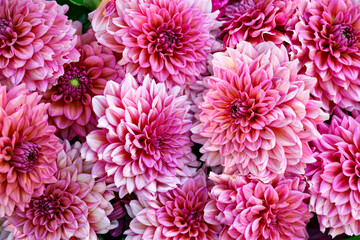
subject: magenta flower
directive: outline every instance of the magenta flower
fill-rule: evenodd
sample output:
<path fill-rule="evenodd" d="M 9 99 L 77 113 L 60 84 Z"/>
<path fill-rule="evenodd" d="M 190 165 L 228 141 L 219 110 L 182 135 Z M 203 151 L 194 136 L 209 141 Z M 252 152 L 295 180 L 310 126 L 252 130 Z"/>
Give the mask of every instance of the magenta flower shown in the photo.
<path fill-rule="evenodd" d="M 124 55 L 120 63 L 125 66 L 127 72 L 137 77 L 141 83 L 146 74 L 160 82 L 166 82 L 168 87 L 172 87 L 174 84 L 181 85 L 194 82 L 196 76 L 206 72 L 206 60 L 211 48 L 215 41 L 213 36 L 209 32 L 216 28 L 215 23 L 216 13 L 210 13 L 211 1 L 171 0 L 166 1 L 156 0 L 148 0 L 144 1 L 136 0 L 119 1 L 111 0 L 107 0 L 102 2 L 98 9 L 93 13 L 92 24 L 97 38 L 100 43 Z"/>
<path fill-rule="evenodd" d="M 190 131 L 191 123 L 191 116 L 188 112 L 190 107 L 186 100 L 186 96 L 179 96 L 180 87 L 174 87 L 168 92 L 163 83 L 157 84 L 147 76 L 142 85 L 138 86 L 136 81 L 129 73 L 120 85 L 112 81 L 107 83 L 104 92 L 104 96 L 97 96 L 93 98 L 94 113 L 99 117 L 99 130 L 92 131 L 87 137 L 87 143 L 92 151 L 96 152 L 99 160 L 94 163 L 93 175 L 101 177 L 105 175 L 113 178 L 121 198 L 128 193 L 136 192 L 140 194 L 163 192 L 175 187 L 180 181 L 179 177 L 188 172 L 192 174 L 187 165 L 196 160 L 191 151 Z"/>
<path fill-rule="evenodd" d="M 54 135 L 55 127 L 48 125 L 46 111 L 49 105 L 42 103 L 38 104 L 41 98 L 37 93 L 29 93 L 24 83 L 11 89 L 6 93 L 6 86 L 0 86 L 0 192 L 0 217 L 11 215 L 15 206 L 23 210 L 27 203 L 30 202 L 32 196 L 37 196 L 41 195 L 44 189 L 44 184 L 56 181 L 53 175 L 57 171 L 56 160 L 56 155 L 61 149 L 61 145 L 57 137 Z"/>
<path fill-rule="evenodd" d="M 214 181 L 215 185 L 212 189 L 210 195 L 212 201 L 206 204 L 204 217 L 206 221 L 211 224 L 222 224 L 225 226 L 220 235 L 220 239 L 253 240 L 303 240 L 309 238 L 306 229 L 306 225 L 312 216 L 306 203 L 309 194 L 304 193 L 306 183 L 297 176 L 290 180 L 280 176 L 269 184 L 267 184 L 255 179 L 252 180 L 244 176 L 228 175 L 224 174 L 220 175 L 210 174 L 210 178 Z"/>
<path fill-rule="evenodd" d="M 76 49 L 80 52 L 81 56 L 79 61 L 66 64 L 64 68 L 64 74 L 58 80 L 57 84 L 44 94 L 45 101 L 50 103 L 49 111 L 50 120 L 57 128 L 57 133 L 64 139 L 70 140 L 77 136 L 84 139 L 88 133 L 96 128 L 97 122 L 96 116 L 92 110 L 92 106 L 91 101 L 94 96 L 102 94 L 107 81 L 111 80 L 120 81 L 117 69 L 117 62 L 112 50 L 99 44 L 94 37 L 94 33 L 90 30 L 82 39 L 78 38 Z"/>
<path fill-rule="evenodd" d="M 91 163 L 86 162 L 81 158 L 80 153 L 81 144 L 77 141 L 72 147 L 68 141 L 64 141 L 64 149 L 58 155 L 57 162 L 59 169 L 55 176 L 58 182 L 47 185 L 43 194 L 37 197 L 33 197 L 28 206 L 23 210 L 16 208 L 15 213 L 10 219 L 15 229 L 13 230 L 16 237 L 20 238 L 25 235 L 27 240 L 50 239 L 58 240 L 63 239 L 97 239 L 96 233 L 105 233 L 117 226 L 117 222 L 111 222 L 107 217 L 113 210 L 110 200 L 114 198 L 114 194 L 106 189 L 106 183 L 96 181 L 91 175 Z"/>
<path fill-rule="evenodd" d="M 297 5 L 298 0 L 245 0 L 243 1 L 235 1 L 235 3 L 228 5 L 224 8 L 222 15 L 224 15 L 220 19 L 225 21 L 221 28 L 220 36 L 223 40 L 224 46 L 233 48 L 241 41 L 247 41 L 253 44 L 257 44 L 266 41 L 271 41 L 280 46 L 286 40 L 284 33 L 284 26 L 286 25 L 293 14 Z M 225 0 L 223 4 L 219 3 L 219 7 L 224 7 Z"/>
<path fill-rule="evenodd" d="M 313 141 L 314 149 L 314 154 L 319 164 L 311 164 L 307 170 L 307 175 L 309 175 L 311 196 L 311 208 L 317 215 L 321 230 L 324 232 L 326 228 L 330 228 L 329 234 L 334 237 L 343 233 L 350 235 L 360 235 L 360 193 L 359 189 L 360 177 L 359 170 L 360 166 L 359 162 L 360 142 L 359 136 L 360 126 L 360 116 L 352 117 L 344 114 L 336 109 L 336 113 L 333 117 L 329 125 L 324 123 L 319 125 L 319 131 L 322 135 L 321 139 Z"/>
<path fill-rule="evenodd" d="M 17 85 L 21 82 L 26 83 L 28 89 L 44 91 L 50 88 L 52 84 L 55 84 L 59 76 L 64 73 L 63 64 L 78 60 L 79 54 L 74 48 L 76 43 L 76 39 L 74 35 L 76 31 L 65 15 L 69 6 L 59 6 L 56 1 L 34 0 L 0 0 L 0 17 L 0 81 L 4 84 L 12 86 Z"/>
<path fill-rule="evenodd" d="M 221 230 L 221 226 L 216 224 L 210 224 L 204 221 L 204 209 L 206 204 L 210 201 L 206 184 L 206 180 L 204 176 L 198 176 L 192 179 L 192 177 L 182 186 L 164 193 L 159 193 L 156 199 L 151 202 L 143 199 L 139 201 L 135 200 L 130 202 L 131 210 L 135 217 L 130 223 L 130 229 L 124 233 L 128 235 L 125 240 L 140 239 L 164 239 L 173 240 L 177 239 L 206 240 L 214 240 L 218 239 L 218 235 Z"/>
<path fill-rule="evenodd" d="M 299 74 L 297 69 L 298 61 L 289 61 L 287 53 L 284 47 L 280 49 L 272 43 L 261 43 L 254 48 L 249 42 L 240 42 L 235 49 L 229 49 L 224 53 L 218 53 L 214 54 L 213 66 L 214 74 L 208 81 L 209 89 L 204 95 L 204 101 L 198 106 L 202 109 L 199 116 L 200 120 L 192 129 L 194 134 L 193 140 L 203 145 L 200 151 L 205 154 L 201 158 L 210 166 L 221 165 L 225 167 L 225 172 L 230 174 L 237 172 L 243 175 L 250 174 L 267 182 L 285 171 L 303 175 L 307 163 L 315 161 L 312 156 L 307 142 L 320 136 L 315 126 L 319 122 L 323 121 L 328 118 L 320 109 L 321 103 L 310 98 L 309 91 L 316 84 L 316 79 Z"/>
<path fill-rule="evenodd" d="M 345 0 L 312 0 L 299 14 L 300 16 L 294 27 L 293 50 L 296 54 L 295 56 L 305 65 L 306 75 L 317 77 L 318 81 L 311 94 L 323 101 L 329 111 L 336 105 L 349 110 L 356 109 L 360 109 L 360 95 L 358 94 L 360 90 L 360 85 L 358 81 L 360 68 L 360 57 L 359 53 L 360 45 L 360 19 L 359 17 L 360 5 L 353 5 L 351 1 Z"/>

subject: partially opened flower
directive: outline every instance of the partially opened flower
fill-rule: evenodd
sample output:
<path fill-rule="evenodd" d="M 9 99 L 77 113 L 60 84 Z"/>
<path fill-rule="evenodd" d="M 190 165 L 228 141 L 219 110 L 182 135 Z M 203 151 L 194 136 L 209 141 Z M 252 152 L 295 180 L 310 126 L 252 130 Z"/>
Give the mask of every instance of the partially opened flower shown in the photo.
<path fill-rule="evenodd" d="M 196 176 L 198 177 L 188 179 L 185 184 L 167 192 L 159 193 L 156 199 L 150 203 L 146 201 L 134 201 L 130 202 L 131 209 L 135 217 L 130 223 L 130 229 L 124 233 L 128 235 L 125 240 L 140 239 L 164 239 L 173 240 L 178 239 L 201 240 L 216 240 L 221 230 L 221 226 L 216 224 L 211 224 L 204 221 L 204 209 L 206 204 L 210 201 L 206 184 L 206 180 L 204 176 Z"/>
<path fill-rule="evenodd" d="M 257 44 L 266 41 L 271 41 L 280 46 L 286 40 L 285 35 L 285 27 L 295 10 L 297 5 L 298 0 L 244 0 L 242 1 L 235 1 L 235 3 L 224 6 L 224 3 L 218 3 L 220 7 L 224 7 L 221 19 L 225 21 L 221 28 L 220 36 L 223 40 L 224 46 L 233 48 L 241 41 L 247 41 L 253 44 Z"/>
<path fill-rule="evenodd" d="M 330 229 L 329 234 L 334 237 L 343 233 L 350 235 L 360 235 L 360 187 L 359 189 L 360 177 L 359 171 L 360 165 L 360 116 L 352 117 L 339 112 L 338 108 L 329 125 L 324 123 L 319 125 L 319 130 L 322 135 L 322 139 L 313 141 L 314 149 L 314 154 L 319 164 L 316 166 L 309 166 L 307 173 L 309 176 L 311 187 L 311 210 L 316 213 L 320 225 L 320 229 L 324 232 L 328 228 Z"/>
<path fill-rule="evenodd" d="M 210 178 L 214 181 L 215 185 L 212 189 L 210 195 L 212 199 L 206 206 L 204 215 L 206 222 L 213 224 L 222 224 L 225 226 L 220 235 L 220 239 L 253 240 L 304 240 L 308 238 L 306 226 L 312 215 L 306 202 L 310 195 L 304 192 L 306 184 L 304 180 L 299 177 L 288 179 L 280 176 L 269 184 L 266 184 L 258 180 L 236 175 L 228 175 L 224 174 L 220 175 L 210 174 Z"/>
<path fill-rule="evenodd" d="M 190 130 L 191 124 L 191 116 L 188 112 L 190 107 L 186 100 L 186 96 L 179 96 L 180 87 L 175 87 L 168 91 L 163 83 L 157 83 L 147 76 L 142 85 L 138 85 L 136 80 L 128 73 L 121 84 L 111 81 L 107 83 L 104 92 L 104 96 L 97 96 L 93 98 L 94 111 L 99 118 L 98 130 L 91 132 L 87 137 L 87 143 L 93 151 L 97 153 L 99 160 L 94 163 L 93 174 L 100 177 L 105 175 L 114 178 L 114 183 L 119 190 L 120 198 L 129 193 L 136 192 L 140 194 L 145 192 L 152 193 L 166 191 L 180 183 L 180 176 L 191 175 L 192 171 L 186 166 L 197 159 L 191 152 Z"/>
<path fill-rule="evenodd" d="M 349 0 L 312 0 L 307 5 L 299 14 L 300 16 L 293 28 L 293 50 L 297 58 L 306 66 L 305 70 L 307 75 L 316 77 L 318 80 L 312 94 L 323 101 L 330 111 L 335 105 L 349 110 L 356 109 L 360 109 L 360 95 L 358 94 L 360 90 L 359 78 L 360 66 L 360 57 L 359 53 L 360 45 L 360 19 L 359 17 L 360 5 L 355 5 Z"/>
<path fill-rule="evenodd" d="M 51 87 L 52 84 L 56 83 L 58 77 L 64 73 L 63 64 L 78 60 L 79 54 L 74 48 L 76 43 L 76 39 L 74 35 L 76 31 L 65 15 L 69 6 L 59 6 L 56 1 L 34 0 L 0 0 L 0 17 L 0 79 L 2 83 L 12 86 L 17 85 L 22 82 L 26 84 L 28 89 L 44 91 Z"/>
<path fill-rule="evenodd" d="M 79 62 L 72 62 L 64 66 L 64 74 L 58 80 L 57 84 L 44 94 L 44 101 L 50 103 L 49 111 L 50 120 L 57 128 L 57 134 L 63 138 L 70 140 L 77 136 L 82 139 L 85 138 L 88 133 L 96 128 L 97 120 L 92 108 L 91 100 L 94 96 L 102 94 L 107 81 L 112 80 L 119 81 L 119 74 L 117 70 L 117 61 L 112 50 L 99 44 L 96 40 L 93 33 L 90 29 L 87 34 L 81 39 L 79 36 L 76 48 L 81 54 Z"/>
<path fill-rule="evenodd" d="M 315 161 L 312 157 L 308 141 L 320 136 L 315 126 L 319 122 L 323 121 L 328 118 L 320 109 L 321 103 L 310 98 L 310 90 L 316 83 L 316 79 L 297 73 L 298 61 L 289 61 L 285 47 L 279 48 L 272 43 L 261 43 L 254 48 L 249 42 L 240 42 L 235 50 L 228 48 L 226 52 L 214 54 L 213 66 L 214 76 L 210 77 L 208 82 L 210 89 L 204 93 L 204 100 L 200 105 L 201 111 L 199 116 L 200 120 L 192 129 L 193 133 L 193 140 L 203 145 L 200 151 L 205 154 L 201 158 L 210 166 L 223 165 L 227 173 L 237 172 L 244 175 L 250 174 L 267 182 L 285 171 L 303 175 L 307 163 Z"/>
<path fill-rule="evenodd" d="M 114 197 L 113 193 L 107 190 L 105 183 L 97 181 L 90 175 L 91 167 L 91 163 L 85 161 L 81 158 L 80 153 L 81 144 L 77 141 L 72 147 L 66 140 L 64 143 L 64 150 L 59 153 L 57 160 L 59 171 L 55 174 L 57 182 L 47 185 L 43 195 L 33 198 L 25 210 L 16 209 L 14 215 L 10 218 L 14 228 L 15 237 L 21 237 L 25 235 L 27 240 L 50 239 L 54 240 L 67 239 L 97 239 L 96 233 L 105 233 L 117 226 L 117 222 L 111 222 L 107 217 L 113 210 L 110 200 Z"/>
<path fill-rule="evenodd" d="M 5 86 L 0 86 L 0 192 L 0 217 L 11 215 L 15 206 L 22 210 L 30 201 L 32 196 L 37 196 L 41 195 L 44 189 L 44 184 L 56 181 L 53 174 L 57 171 L 56 160 L 57 153 L 63 148 L 54 134 L 56 128 L 48 124 L 46 111 L 49 105 L 44 103 L 39 103 L 41 97 L 36 93 L 30 93 L 26 88 L 25 83 L 10 89 L 7 93 Z"/>
<path fill-rule="evenodd" d="M 140 83 L 146 74 L 149 74 L 159 82 L 166 82 L 167 86 L 171 88 L 174 84 L 182 85 L 187 82 L 191 83 L 195 81 L 195 77 L 206 72 L 206 59 L 215 41 L 214 37 L 210 33 L 216 26 L 215 19 L 218 13 L 210 13 L 211 1 L 171 0 L 166 1 L 160 0 L 128 0 L 124 1 L 116 0 L 108 0 L 102 2 L 98 9 L 93 13 L 92 20 L 92 24 L 97 38 L 100 43 L 118 52 L 122 52 L 123 56 L 121 62 L 125 67 L 127 72 L 138 76 Z"/>

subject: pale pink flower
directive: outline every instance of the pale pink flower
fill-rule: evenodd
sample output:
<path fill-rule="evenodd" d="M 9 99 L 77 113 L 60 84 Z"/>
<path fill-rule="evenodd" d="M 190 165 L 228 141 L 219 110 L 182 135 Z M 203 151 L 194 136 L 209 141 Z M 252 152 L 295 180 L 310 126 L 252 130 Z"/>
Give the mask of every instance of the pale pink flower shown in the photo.
<path fill-rule="evenodd" d="M 306 203 L 309 194 L 304 193 L 306 185 L 305 181 L 299 177 L 289 179 L 279 176 L 270 183 L 266 184 L 258 180 L 236 175 L 226 175 L 228 174 L 216 175 L 211 173 L 210 178 L 215 184 L 211 191 L 210 196 L 212 200 L 206 205 L 205 210 L 204 217 L 206 221 L 211 224 L 223 224 L 224 228 L 220 235 L 220 239 L 227 240 L 265 240 L 269 239 L 276 240 L 294 240 L 307 239 L 308 235 L 306 229 L 306 225 L 312 216 Z"/>
<path fill-rule="evenodd" d="M 360 235 L 360 191 L 359 186 L 360 180 L 359 176 L 360 160 L 360 115 L 352 117 L 345 114 L 336 109 L 329 125 L 324 123 L 319 125 L 319 131 L 322 135 L 321 139 L 313 141 L 314 151 L 314 155 L 318 162 L 309 166 L 307 170 L 307 174 L 309 178 L 311 197 L 311 210 L 316 213 L 320 225 L 320 229 L 324 232 L 326 228 L 330 229 L 329 234 L 334 237 L 343 233 L 350 235 Z"/>
<path fill-rule="evenodd" d="M 10 86 L 17 85 L 22 82 L 26 84 L 28 89 L 44 91 L 51 87 L 64 72 L 63 64 L 75 61 L 79 59 L 79 53 L 74 49 L 76 42 L 75 34 L 76 30 L 64 14 L 68 11 L 68 6 L 59 6 L 56 1 L 34 0 L 0 0 L 0 14 L 1 18 L 0 23 L 0 79 L 2 83 Z"/>
<path fill-rule="evenodd" d="M 119 74 L 117 68 L 117 61 L 112 50 L 99 44 L 96 40 L 93 31 L 89 30 L 84 36 L 78 38 L 76 48 L 81 54 L 80 58 L 78 62 L 72 62 L 64 66 L 64 74 L 58 79 L 58 83 L 44 94 L 44 101 L 51 103 L 48 111 L 50 118 L 50 122 L 54 124 L 57 128 L 57 134 L 63 138 L 70 140 L 77 136 L 81 139 L 84 139 L 88 133 L 95 129 L 97 124 L 97 119 L 92 109 L 91 101 L 94 96 L 102 94 L 107 81 L 111 80 L 116 81 L 120 81 Z"/>
<path fill-rule="evenodd" d="M 104 96 L 97 96 L 93 98 L 93 104 L 94 112 L 99 118 L 98 130 L 91 132 L 87 137 L 87 143 L 92 151 L 96 152 L 99 160 L 94 163 L 93 175 L 101 177 L 105 175 L 114 178 L 114 182 L 119 191 L 120 197 L 124 196 L 128 193 L 136 192 L 140 194 L 146 192 L 150 193 L 163 192 L 175 187 L 180 181 L 179 177 L 184 175 L 193 174 L 187 165 L 197 160 L 191 152 L 190 129 L 192 116 L 188 112 L 190 107 L 185 96 L 179 96 L 180 87 L 175 87 L 167 91 L 163 83 L 157 83 L 147 76 L 144 80 L 143 84 L 139 86 L 137 81 L 128 73 L 121 84 L 111 81 L 107 83 L 104 92 Z"/>
<path fill-rule="evenodd" d="M 165 82 L 169 88 L 174 85 L 183 85 L 187 83 L 193 83 L 197 77 L 206 72 L 206 63 L 207 55 L 211 52 L 215 39 L 211 31 L 217 28 L 216 17 L 218 13 L 211 13 L 211 2 L 207 0 L 200 1 L 182 0 L 113 0 L 107 0 L 102 2 L 96 11 L 92 15 L 92 25 L 97 38 L 100 43 L 124 55 L 120 62 L 125 68 L 127 73 L 138 76 L 140 83 L 147 74 L 159 82 Z"/>
<path fill-rule="evenodd" d="M 117 226 L 117 222 L 110 222 L 107 216 L 114 210 L 110 202 L 114 195 L 112 192 L 108 191 L 104 182 L 96 181 L 91 175 L 91 163 L 85 162 L 81 157 L 80 152 L 81 144 L 77 141 L 72 147 L 68 141 L 64 141 L 64 149 L 58 155 L 57 162 L 59 170 L 55 175 L 57 182 L 47 185 L 44 192 L 41 196 L 33 197 L 30 203 L 23 211 L 16 207 L 15 213 L 10 219 L 12 224 L 15 228 L 14 230 L 15 237 L 21 238 L 25 236 L 27 240 L 49 239 L 53 240 L 68 239 L 94 240 L 98 239 L 96 233 L 105 233 Z"/>
<path fill-rule="evenodd" d="M 312 94 L 323 101 L 327 109 L 331 111 L 335 105 L 349 110 L 356 109 L 360 109 L 360 95 L 358 94 L 360 90 L 359 78 L 360 66 L 360 57 L 359 53 L 360 45 L 360 19 L 359 17 L 360 5 L 355 5 L 349 0 L 313 0 L 308 2 L 305 7 L 302 7 L 292 24 L 293 34 L 292 38 L 293 44 L 292 49 L 296 56 L 305 67 L 304 70 L 307 75 L 316 77 L 318 80 L 316 85 L 312 90 Z"/>
<path fill-rule="evenodd" d="M 278 45 L 282 45 L 284 41 L 287 41 L 284 28 L 295 11 L 298 1 L 298 0 L 245 0 L 241 1 L 237 1 L 224 7 L 224 3 L 227 4 L 227 2 L 219 3 L 219 7 L 223 7 L 223 16 L 219 18 L 225 21 L 221 27 L 221 31 L 219 36 L 223 41 L 224 46 L 233 48 L 241 41 L 247 41 L 253 44 L 257 44 L 266 41 L 271 41 Z"/>
<path fill-rule="evenodd" d="M 29 93 L 24 83 L 11 89 L 7 92 L 5 86 L 0 86 L 0 192 L 0 217 L 11 215 L 15 206 L 23 210 L 27 203 L 30 202 L 32 196 L 37 196 L 41 195 L 44 189 L 44 184 L 56 181 L 53 175 L 57 171 L 56 160 L 56 155 L 62 148 L 58 138 L 54 135 L 55 127 L 48 124 L 46 111 L 49 105 L 44 103 L 39 103 L 41 97 L 36 93 Z"/>
<path fill-rule="evenodd" d="M 111 221 L 108 217 L 113 211 L 114 209 L 110 201 L 115 198 L 114 193 L 108 189 L 107 183 L 101 179 L 94 179 L 91 175 L 93 164 L 82 157 L 81 152 L 84 144 L 76 142 L 72 145 L 66 140 L 64 142 L 64 150 L 59 153 L 57 159 L 58 169 L 70 169 L 75 165 L 77 172 L 77 182 L 80 183 L 87 184 L 90 188 L 90 192 L 82 200 L 86 202 L 88 209 L 88 214 L 87 218 L 90 224 L 90 228 L 91 236 L 95 236 L 95 233 L 100 234 L 104 234 L 117 226 L 117 221 Z"/>
<path fill-rule="evenodd" d="M 208 191 L 205 176 L 196 176 L 198 177 L 188 179 L 185 184 L 167 192 L 159 193 L 156 199 L 149 202 L 145 199 L 139 201 L 135 200 L 130 202 L 131 211 L 136 216 L 130 223 L 130 229 L 124 233 L 127 235 L 126 240 L 139 239 L 161 239 L 174 240 L 178 239 L 201 240 L 217 240 L 221 229 L 221 225 L 207 223 L 204 219 L 204 210 L 205 206 L 210 200 L 208 195 Z"/>
<path fill-rule="evenodd" d="M 194 141 L 203 145 L 200 151 L 205 154 L 201 158 L 210 166 L 222 165 L 229 174 L 237 172 L 243 175 L 250 174 L 267 182 L 285 171 L 303 175 L 307 163 L 315 161 L 312 157 L 308 141 L 320 137 L 315 125 L 327 119 L 327 115 L 322 112 L 320 102 L 311 99 L 309 91 L 316 83 L 316 79 L 297 73 L 298 61 L 289 61 L 286 49 L 276 47 L 274 43 L 261 43 L 254 48 L 249 42 L 240 42 L 235 50 L 228 48 L 226 52 L 214 54 L 213 66 L 214 76 L 210 77 L 208 82 L 210 89 L 204 93 L 204 100 L 200 105 L 201 111 L 199 116 L 200 120 L 192 129 Z"/>

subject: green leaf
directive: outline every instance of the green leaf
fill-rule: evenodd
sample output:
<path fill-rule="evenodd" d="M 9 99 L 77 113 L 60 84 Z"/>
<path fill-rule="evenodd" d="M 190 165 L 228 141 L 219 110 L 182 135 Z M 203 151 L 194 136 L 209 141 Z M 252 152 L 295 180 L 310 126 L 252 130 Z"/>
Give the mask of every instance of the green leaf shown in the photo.
<path fill-rule="evenodd" d="M 96 9 L 99 5 L 101 2 L 101 0 L 84 0 L 84 6 L 88 8 L 88 9 L 92 11 Z"/>
<path fill-rule="evenodd" d="M 101 235 L 97 235 L 98 239 L 100 240 L 104 240 L 104 239 Z"/>
<path fill-rule="evenodd" d="M 65 4 L 69 6 L 69 9 L 67 13 L 66 14 L 69 18 L 70 19 L 75 21 L 76 20 L 80 21 L 83 25 L 83 28 L 84 32 L 86 31 L 90 24 L 90 23 L 88 19 L 88 15 L 90 11 L 89 9 L 83 6 L 80 6 L 75 4 L 69 1 L 83 1 L 81 0 L 56 0 L 59 5 L 63 5 Z"/>
<path fill-rule="evenodd" d="M 349 238 L 343 239 L 346 240 L 360 240 L 360 234 L 359 236 L 354 236 Z"/>
<path fill-rule="evenodd" d="M 84 6 L 84 0 L 71 0 L 69 1 L 76 5 L 80 6 Z"/>
<path fill-rule="evenodd" d="M 75 5 L 79 6 L 83 6 L 87 8 L 91 11 L 95 10 L 101 2 L 101 0 L 68 0 Z"/>

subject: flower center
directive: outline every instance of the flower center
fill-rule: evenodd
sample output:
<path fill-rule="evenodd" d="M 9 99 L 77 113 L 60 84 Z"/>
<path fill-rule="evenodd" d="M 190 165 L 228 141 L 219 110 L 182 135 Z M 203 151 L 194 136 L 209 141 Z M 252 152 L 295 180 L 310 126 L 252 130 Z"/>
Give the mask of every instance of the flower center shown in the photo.
<path fill-rule="evenodd" d="M 225 9 L 225 11 L 220 19 L 226 20 L 230 20 L 236 17 L 242 16 L 244 14 L 248 11 L 256 6 L 256 0 L 239 0 L 241 1 L 237 1 L 233 4 L 227 5 Z"/>
<path fill-rule="evenodd" d="M 81 84 L 80 83 L 79 78 L 74 78 L 69 81 L 69 82 L 72 86 L 77 87 Z"/>
<path fill-rule="evenodd" d="M 263 219 L 266 219 L 266 224 L 267 226 L 276 225 L 278 220 L 277 219 L 278 212 L 279 212 L 276 206 L 277 205 L 269 205 L 267 211 L 266 211 L 263 212 Z"/>
<path fill-rule="evenodd" d="M 242 14 L 244 13 L 255 6 L 256 5 L 254 1 L 255 0 L 243 0 L 239 1 L 239 2 L 237 6 L 238 8 L 238 12 Z"/>
<path fill-rule="evenodd" d="M 354 45 L 357 41 L 357 37 L 358 33 L 355 28 L 348 24 L 341 24 L 334 26 L 334 27 L 332 31 L 334 36 L 334 40 L 335 46 L 339 47 L 350 47 Z"/>
<path fill-rule="evenodd" d="M 11 21 L 7 19 L 1 18 L 0 19 L 0 47 L 9 46 L 13 45 L 14 41 L 15 43 L 16 35 L 12 29 L 13 29 L 13 25 Z"/>
<path fill-rule="evenodd" d="M 70 200 L 67 192 L 64 192 L 60 194 L 59 193 L 54 195 L 53 194 L 47 195 L 45 194 L 39 197 L 32 201 L 31 206 L 35 211 L 35 213 L 38 217 L 42 216 L 46 218 L 47 219 L 51 219 L 55 217 L 55 215 L 58 216 L 64 212 L 68 207 L 71 201 Z"/>
<path fill-rule="evenodd" d="M 250 107 L 249 107 L 248 103 L 239 99 L 235 99 L 230 105 L 230 116 L 235 119 L 240 118 L 241 118 L 248 115 L 248 114 L 252 112 Z"/>
<path fill-rule="evenodd" d="M 39 153 L 41 146 L 35 143 L 29 142 L 25 142 L 17 145 L 16 145 L 12 155 L 11 164 L 16 167 L 17 167 L 18 171 L 25 172 L 33 172 L 35 167 L 41 164 L 39 163 L 38 159 L 43 155 Z"/>
<path fill-rule="evenodd" d="M 180 40 L 182 36 L 181 29 L 180 27 L 177 28 L 172 30 L 167 28 L 169 28 L 169 24 L 168 23 L 164 23 L 157 29 L 156 33 L 156 37 L 153 38 L 152 41 L 155 46 L 155 51 L 161 53 L 166 56 L 172 56 L 174 49 L 180 46 Z"/>
<path fill-rule="evenodd" d="M 10 21 L 6 19 L 0 18 L 0 35 L 5 35 L 5 34 L 11 23 Z"/>
<path fill-rule="evenodd" d="M 188 224 L 188 225 L 192 226 L 193 224 L 202 220 L 202 214 L 199 214 L 198 211 L 194 210 L 188 211 L 190 210 L 184 209 L 182 210 L 184 215 L 183 215 L 185 220 Z"/>
<path fill-rule="evenodd" d="M 64 96 L 64 100 L 68 103 L 72 101 L 73 99 L 78 100 L 82 99 L 82 97 L 90 91 L 92 87 L 92 83 L 91 79 L 89 79 L 87 75 L 86 68 L 83 66 L 80 67 L 76 66 L 70 65 L 66 67 L 64 75 L 60 77 L 58 82 L 57 89 L 58 92 L 63 94 Z"/>
<path fill-rule="evenodd" d="M 162 146 L 163 142 L 163 138 L 162 137 L 158 137 L 155 142 L 154 144 L 156 148 L 160 148 Z"/>
<path fill-rule="evenodd" d="M 346 44 L 349 46 L 353 45 L 356 41 L 355 28 L 351 27 L 353 26 L 347 25 L 342 27 L 342 33 L 346 40 Z"/>

